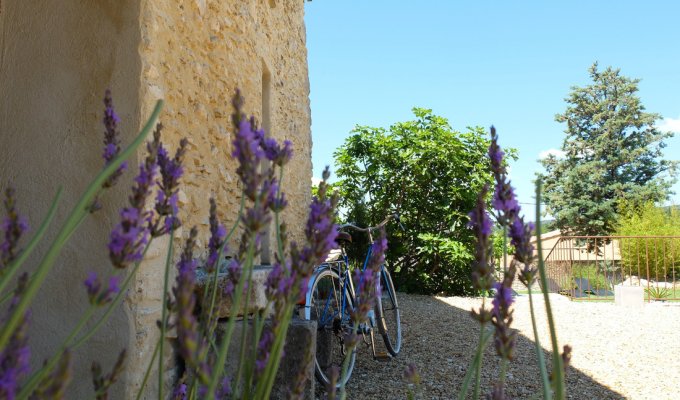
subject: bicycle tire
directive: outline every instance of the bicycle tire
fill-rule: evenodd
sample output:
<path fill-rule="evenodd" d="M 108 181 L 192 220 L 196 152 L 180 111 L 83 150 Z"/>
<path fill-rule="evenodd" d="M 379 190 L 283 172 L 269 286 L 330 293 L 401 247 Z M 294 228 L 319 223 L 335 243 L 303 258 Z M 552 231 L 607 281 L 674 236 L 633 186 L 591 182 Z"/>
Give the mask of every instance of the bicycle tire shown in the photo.
<path fill-rule="evenodd" d="M 349 319 L 349 307 L 353 306 L 352 297 L 346 294 L 347 307 L 341 317 L 342 289 L 338 273 L 329 267 L 316 272 L 310 283 L 310 288 L 305 305 L 305 319 L 317 321 L 317 332 L 315 361 L 315 375 L 318 381 L 327 388 L 331 381 L 331 371 L 333 367 L 338 368 L 340 376 L 342 373 L 342 365 L 347 354 L 344 347 L 344 339 L 351 330 L 352 325 Z M 339 376 L 336 387 L 346 384 L 352 373 L 356 359 L 356 346 L 350 356 L 347 372 L 344 378 Z"/>
<path fill-rule="evenodd" d="M 380 280 L 381 294 L 377 298 L 375 311 L 376 313 L 378 329 L 382 337 L 388 352 L 393 356 L 397 356 L 400 351 L 402 342 L 402 333 L 400 319 L 400 314 L 395 289 L 389 272 L 383 264 L 380 271 Z"/>

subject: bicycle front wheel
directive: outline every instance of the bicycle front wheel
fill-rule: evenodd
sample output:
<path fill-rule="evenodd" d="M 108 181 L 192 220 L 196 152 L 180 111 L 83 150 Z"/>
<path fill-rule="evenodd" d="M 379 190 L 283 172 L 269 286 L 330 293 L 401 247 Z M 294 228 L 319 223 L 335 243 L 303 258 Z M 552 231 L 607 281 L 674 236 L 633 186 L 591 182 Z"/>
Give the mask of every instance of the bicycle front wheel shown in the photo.
<path fill-rule="evenodd" d="M 377 322 L 379 331 L 383 338 L 387 350 L 393 356 L 397 356 L 401 348 L 402 334 L 400 320 L 400 314 L 395 289 L 389 272 L 383 264 L 380 271 L 380 281 L 381 295 L 377 297 L 376 308 Z"/>
<path fill-rule="evenodd" d="M 336 383 L 336 388 L 347 382 L 352 373 L 356 357 L 356 347 L 350 353 L 345 344 L 345 337 L 351 332 L 352 328 L 349 313 L 353 305 L 351 298 L 347 294 L 336 271 L 329 269 L 324 269 L 317 273 L 310 285 L 310 292 L 306 303 L 305 318 L 317 321 L 317 331 L 315 365 L 315 374 L 318 380 L 327 387 L 331 384 L 334 369 L 339 377 Z M 344 361 L 348 358 L 348 366 L 345 376 L 341 376 Z"/>

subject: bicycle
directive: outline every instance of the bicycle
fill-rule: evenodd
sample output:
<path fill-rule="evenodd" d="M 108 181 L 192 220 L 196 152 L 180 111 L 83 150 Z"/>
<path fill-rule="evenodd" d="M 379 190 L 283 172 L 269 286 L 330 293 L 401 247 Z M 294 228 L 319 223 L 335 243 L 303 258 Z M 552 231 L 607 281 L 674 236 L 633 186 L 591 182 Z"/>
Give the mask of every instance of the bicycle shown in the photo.
<path fill-rule="evenodd" d="M 315 360 L 315 375 L 322 384 L 329 385 L 331 381 L 331 371 L 334 366 L 341 370 L 347 351 L 344 341 L 347 336 L 352 333 L 353 325 L 349 315 L 354 307 L 356 296 L 351 273 L 351 268 L 345 247 L 353 241 L 351 235 L 341 230 L 351 229 L 368 233 L 369 243 L 373 243 L 372 232 L 383 227 L 393 218 L 399 223 L 398 214 L 392 214 L 376 226 L 364 228 L 351 224 L 341 225 L 337 241 L 340 246 L 341 256 L 339 260 L 324 263 L 317 267 L 310 280 L 309 289 L 306 294 L 302 318 L 317 321 L 317 342 Z M 380 361 L 388 361 L 399 353 L 402 341 L 400 315 L 394 286 L 389 272 L 383 263 L 380 267 L 380 279 L 376 279 L 378 297 L 374 308 L 369 314 L 369 321 L 359 325 L 358 332 L 362 334 L 365 345 L 371 346 L 374 359 Z M 349 365 L 345 376 L 340 378 L 336 384 L 338 387 L 345 384 L 351 375 L 356 359 L 356 346 L 350 355 Z M 387 352 L 376 350 L 374 332 L 376 326 L 383 339 Z M 370 245 L 361 271 L 365 270 L 371 255 L 372 246 Z M 367 334 L 370 338 L 370 343 L 366 338 Z"/>

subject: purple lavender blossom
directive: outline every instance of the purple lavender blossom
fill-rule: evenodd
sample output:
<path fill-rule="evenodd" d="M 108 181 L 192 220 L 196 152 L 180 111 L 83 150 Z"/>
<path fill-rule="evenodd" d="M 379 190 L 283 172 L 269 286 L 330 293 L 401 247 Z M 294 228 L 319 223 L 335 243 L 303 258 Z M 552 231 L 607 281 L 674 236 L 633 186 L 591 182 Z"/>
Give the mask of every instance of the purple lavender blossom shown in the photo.
<path fill-rule="evenodd" d="M 409 363 L 403 374 L 403 378 L 407 383 L 415 385 L 419 385 L 421 381 L 421 378 L 414 363 Z"/>
<path fill-rule="evenodd" d="M 366 268 L 362 271 L 356 268 L 355 272 L 354 281 L 358 282 L 357 289 L 357 296 L 354 309 L 351 313 L 352 320 L 356 323 L 362 323 L 367 321 L 369 311 L 374 308 L 377 296 L 379 296 L 378 287 L 378 277 L 380 272 L 380 268 L 384 261 L 387 248 L 387 241 L 384 229 L 381 229 L 378 237 L 372 245 L 370 258 Z"/>
<path fill-rule="evenodd" d="M 222 379 L 222 380 L 218 389 L 216 392 L 215 397 L 217 399 L 225 399 L 230 397 L 232 393 L 231 384 L 231 378 L 227 376 Z"/>
<path fill-rule="evenodd" d="M 14 399 L 19 388 L 20 380 L 30 372 L 30 349 L 28 343 L 28 331 L 29 329 L 28 322 L 31 312 L 27 311 L 13 332 L 6 347 L 0 353 L 0 398 L 5 399 Z M 25 272 L 19 279 L 18 285 L 8 311 L 7 318 L 12 315 L 18 304 L 28 282 L 28 276 Z"/>
<path fill-rule="evenodd" d="M 210 381 L 210 368 L 206 361 L 207 347 L 206 339 L 199 335 L 198 321 L 194 315 L 194 311 L 196 303 L 195 290 L 195 274 L 198 263 L 193 257 L 193 251 L 197 234 L 195 226 L 191 231 L 178 264 L 178 274 L 176 280 L 176 285 L 173 289 L 175 300 L 174 308 L 177 314 L 176 328 L 179 352 L 186 364 L 197 376 L 204 385 Z"/>
<path fill-rule="evenodd" d="M 282 147 L 275 139 L 270 138 L 266 138 L 261 141 L 261 146 L 267 159 L 273 162 L 273 164 L 282 167 L 292 158 L 292 144 L 289 140 L 285 140 Z"/>
<path fill-rule="evenodd" d="M 282 211 L 287 207 L 288 203 L 285 194 L 286 193 L 280 192 L 275 198 L 271 199 L 270 203 L 270 207 L 273 212 L 278 213 Z"/>
<path fill-rule="evenodd" d="M 501 225 L 507 226 L 509 229 L 508 235 L 516 251 L 514 257 L 516 261 L 523 265 L 520 275 L 520 280 L 526 285 L 532 283 L 535 277 L 536 268 L 531 266 L 534 256 L 534 249 L 530 242 L 534 226 L 531 222 L 525 223 L 524 218 L 519 216 L 521 209 L 517 200 L 513 189 L 508 179 L 506 170 L 502 163 L 503 161 L 503 154 L 497 142 L 498 138 L 495 128 L 491 127 L 491 134 L 492 141 L 489 150 L 489 156 L 491 160 L 491 169 L 496 182 L 494 195 L 492 203 L 497 212 L 497 219 Z"/>
<path fill-rule="evenodd" d="M 292 269 L 298 282 L 298 285 L 293 292 L 295 296 L 299 293 L 303 283 L 306 285 L 314 267 L 326 259 L 330 250 L 334 248 L 336 238 L 338 233 L 337 226 L 332 222 L 334 215 L 338 197 L 334 196 L 330 199 L 325 199 L 325 181 L 320 184 L 319 197 L 314 198 L 310 207 L 310 211 L 306 225 L 305 234 L 308 244 L 300 250 L 296 243 L 292 243 L 290 252 Z M 325 180 L 328 174 L 324 174 Z"/>
<path fill-rule="evenodd" d="M 4 239 L 0 246 L 0 276 L 3 268 L 11 263 L 21 251 L 16 248 L 21 237 L 28 229 L 28 224 L 26 219 L 17 212 L 15 204 L 14 188 L 8 187 L 5 191 L 5 197 L 4 204 L 7 215 L 0 226 L 0 228 L 4 233 Z"/>
<path fill-rule="evenodd" d="M 180 383 L 174 390 L 172 395 L 172 399 L 175 400 L 186 400 L 187 398 L 187 385 L 184 383 Z"/>
<path fill-rule="evenodd" d="M 511 306 L 514 302 L 512 294 L 512 285 L 516 272 L 516 263 L 512 263 L 504 274 L 504 278 L 502 282 L 498 282 L 493 285 L 496 291 L 492 304 L 492 317 L 491 321 L 494 326 L 495 330 L 494 334 L 495 338 L 494 342 L 497 353 L 500 357 L 509 361 L 513 359 L 517 332 L 512 331 L 510 327 L 513 320 Z"/>
<path fill-rule="evenodd" d="M 90 304 L 99 306 L 104 305 L 112 301 L 115 295 L 120 292 L 120 277 L 116 276 L 111 276 L 109 279 L 109 283 L 106 288 L 102 288 L 102 284 L 96 273 L 97 272 L 90 272 L 89 277 L 83 282 L 87 290 L 88 297 Z"/>
<path fill-rule="evenodd" d="M 501 382 L 497 382 L 494 386 L 491 393 L 487 396 L 487 400 L 510 400 L 510 396 L 509 398 L 505 393 L 504 386 Z"/>
<path fill-rule="evenodd" d="M 146 215 L 146 213 L 133 208 L 125 208 L 120 212 L 121 221 L 111 233 L 109 245 L 108 244 L 110 258 L 113 264 L 117 268 L 124 268 L 131 263 L 141 261 L 143 254 L 143 250 L 149 240 L 149 233 L 145 226 L 148 219 L 140 215 Z"/>
<path fill-rule="evenodd" d="M 507 183 L 502 182 L 496 184 L 495 189 L 494 196 L 492 200 L 492 206 L 499 212 L 511 217 L 517 216 L 520 210 L 520 207 L 515 195 L 513 188 Z"/>
<path fill-rule="evenodd" d="M 519 263 L 523 265 L 519 278 L 526 285 L 532 284 L 537 271 L 536 267 L 531 266 L 534 259 L 534 247 L 531 243 L 531 237 L 535 228 L 532 222 L 525 223 L 523 217 L 517 217 L 513 222 L 510 228 L 509 235 L 511 239 L 511 243 L 515 248 L 515 258 Z"/>
<path fill-rule="evenodd" d="M 488 149 L 488 153 L 491 163 L 491 168 L 492 172 L 505 172 L 504 168 L 502 164 L 504 153 L 498 145 L 497 140 L 493 139 L 497 137 L 495 127 L 491 126 L 491 131 L 492 141 Z"/>
<path fill-rule="evenodd" d="M 256 376 L 260 376 L 264 370 L 268 362 L 270 354 L 271 348 L 274 342 L 274 335 L 271 327 L 265 327 L 257 347 L 257 353 L 255 363 L 255 370 Z"/>
<path fill-rule="evenodd" d="M 219 222 L 217 214 L 217 206 L 214 198 L 210 198 L 210 215 L 209 219 L 211 236 L 209 242 L 209 256 L 207 262 L 208 271 L 212 271 L 214 268 L 218 267 L 217 263 L 219 254 L 224 242 L 226 235 L 226 228 L 221 224 Z"/>
<path fill-rule="evenodd" d="M 272 300 L 279 299 L 287 299 L 293 287 L 295 279 L 295 272 L 291 270 L 290 263 L 286 262 L 283 266 L 280 262 L 275 262 L 268 276 L 265 285 L 265 291 L 268 299 Z"/>
<path fill-rule="evenodd" d="M 512 289 L 503 285 L 501 282 L 495 282 L 493 286 L 496 291 L 496 293 L 492 302 L 493 307 L 492 312 L 497 318 L 502 318 L 502 309 L 506 309 L 510 307 L 513 303 L 514 299 L 512 295 Z"/>
<path fill-rule="evenodd" d="M 265 155 L 260 145 L 260 134 L 256 132 L 254 125 L 254 119 L 248 120 L 241 112 L 240 108 L 236 108 L 234 115 L 234 121 L 238 117 L 236 124 L 237 129 L 233 144 L 232 156 L 238 160 L 239 166 L 236 171 L 241 180 L 244 184 L 244 192 L 251 201 L 256 201 L 257 190 L 261 183 L 262 177 L 258 172 L 261 162 Z M 235 100 L 234 105 L 239 104 Z"/>
<path fill-rule="evenodd" d="M 514 191 L 507 177 L 507 172 L 503 162 L 503 153 L 497 142 L 498 138 L 495 128 L 491 126 L 491 144 L 489 148 L 489 155 L 491 162 L 491 171 L 496 182 L 495 189 L 492 201 L 492 205 L 497 212 L 497 220 L 500 224 L 505 226 L 510 225 L 520 212 L 520 207 L 515 195 Z"/>
<path fill-rule="evenodd" d="M 229 263 L 227 267 L 227 272 L 229 279 L 225 282 L 224 293 L 227 296 L 232 296 L 236 287 L 236 283 L 238 282 L 241 277 L 242 269 L 242 264 L 235 259 L 232 259 Z"/>
<path fill-rule="evenodd" d="M 475 259 L 472 270 L 472 280 L 474 287 L 478 290 L 485 291 L 491 288 L 493 281 L 493 268 L 490 264 L 491 247 L 489 241 L 492 224 L 486 209 L 485 197 L 489 186 L 485 186 L 479 194 L 476 207 L 469 213 L 470 221 L 468 226 L 472 228 L 476 240 L 475 255 Z M 488 315 L 475 315 L 483 318 L 479 321 L 484 323 Z"/>
<path fill-rule="evenodd" d="M 302 258 L 306 261 L 311 261 L 310 267 L 312 267 L 325 259 L 330 251 L 336 246 L 337 230 L 337 225 L 333 222 L 338 199 L 335 193 L 327 199 L 328 184 L 326 183 L 331 174 L 327 166 L 323 173 L 323 181 L 319 184 L 318 197 L 314 197 L 310 206 L 310 211 L 305 230 L 305 235 L 310 246 L 306 249 L 302 249 Z M 308 276 L 312 272 L 310 268 L 309 273 L 303 274 L 303 276 Z"/>
<path fill-rule="evenodd" d="M 120 142 L 120 133 L 118 130 L 118 125 L 120 119 L 114 110 L 111 92 L 108 88 L 105 93 L 104 102 L 105 107 L 103 120 L 102 121 L 105 127 L 104 138 L 104 150 L 102 155 L 105 161 L 105 165 L 110 164 L 113 160 L 121 151 Z M 104 188 L 112 187 L 117 181 L 127 167 L 127 163 L 123 162 L 117 170 L 107 179 L 103 185 Z"/>
<path fill-rule="evenodd" d="M 144 163 L 140 164 L 139 173 L 135 179 L 135 185 L 129 198 L 130 206 L 122 209 L 120 213 L 121 220 L 111 233 L 109 244 L 109 256 L 112 263 L 116 268 L 124 268 L 131 263 L 141 261 L 144 249 L 149 240 L 150 232 L 150 226 L 152 222 L 152 213 L 145 210 L 146 200 L 155 181 L 157 166 L 158 143 L 150 142 L 147 146 L 147 156 Z"/>
<path fill-rule="evenodd" d="M 160 236 L 180 227 L 181 223 L 178 217 L 178 194 L 179 182 L 183 174 L 183 162 L 189 141 L 185 138 L 181 140 L 174 157 L 170 158 L 167 151 L 160 142 L 160 138 L 162 125 L 158 124 L 157 128 L 154 133 L 154 142 L 157 148 L 158 160 L 158 165 L 161 178 L 158 183 L 159 188 L 156 199 L 155 208 L 158 215 L 158 220 L 154 222 L 151 232 L 154 237 Z M 162 225 L 160 222 L 161 218 L 163 221 Z"/>

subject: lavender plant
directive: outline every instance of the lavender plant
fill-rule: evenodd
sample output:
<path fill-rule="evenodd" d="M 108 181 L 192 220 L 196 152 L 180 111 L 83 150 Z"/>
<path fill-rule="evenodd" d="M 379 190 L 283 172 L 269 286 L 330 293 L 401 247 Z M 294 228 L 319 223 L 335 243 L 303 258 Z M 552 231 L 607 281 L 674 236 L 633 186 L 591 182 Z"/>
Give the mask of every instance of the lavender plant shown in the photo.
<path fill-rule="evenodd" d="M 163 352 L 165 332 L 171 326 L 177 329 L 179 355 L 187 368 L 172 396 L 179 399 L 211 398 L 269 398 L 283 351 L 284 342 L 295 305 L 305 291 L 314 266 L 324 260 L 335 242 L 337 228 L 333 222 L 337 198 L 326 193 L 329 172 L 325 171 L 318 197 L 313 200 L 304 233 L 306 242 L 288 244 L 287 229 L 279 216 L 288 204 L 281 187 L 284 167 L 292 156 L 291 143 L 273 140 L 241 111 L 243 100 L 238 92 L 234 100 L 235 111 L 232 119 L 236 128 L 233 155 L 239 162 L 238 174 L 244 188 L 238 222 L 242 232 L 239 248 L 226 273 L 229 284 L 226 291 L 219 291 L 220 263 L 230 237 L 237 229 L 236 224 L 228 233 L 217 217 L 217 202 L 210 199 L 210 237 L 207 260 L 194 257 L 197 231 L 192 228 L 177 265 L 178 273 L 171 299 L 168 288 L 169 267 L 173 263 L 172 236 L 181 224 L 177 200 L 187 142 L 182 140 L 173 158 L 161 142 L 162 125 L 156 125 L 152 140 L 146 143 L 147 153 L 139 168 L 127 205 L 120 210 L 120 220 L 111 232 L 108 250 L 113 273 L 107 278 L 91 272 L 84 282 L 84 295 L 90 306 L 55 353 L 37 371 L 29 371 L 28 324 L 31 303 L 62 248 L 87 215 L 100 209 L 99 196 L 117 182 L 126 169 L 125 159 L 133 153 L 153 128 L 162 106 L 160 101 L 141 132 L 128 147 L 122 149 L 118 127 L 119 119 L 114 109 L 111 92 L 105 94 L 103 169 L 86 189 L 32 274 L 22 274 L 0 331 L 0 397 L 14 399 L 62 398 L 70 380 L 71 354 L 97 332 L 120 303 L 153 239 L 168 233 L 171 239 L 166 262 L 164 310 L 160 323 L 161 334 L 138 397 L 142 395 L 156 357 Z M 235 318 L 230 319 L 222 336 L 216 336 L 215 304 L 220 297 L 230 296 L 232 303 L 231 316 L 249 308 L 250 296 L 244 294 L 252 284 L 252 273 L 269 223 L 274 225 L 276 241 L 274 266 L 267 283 L 268 308 L 253 317 L 253 346 L 247 346 L 246 329 L 241 337 L 237 373 L 233 376 L 224 375 L 226 355 L 234 330 Z M 0 293 L 5 290 L 42 237 L 52 220 L 60 198 L 59 191 L 45 219 L 24 249 L 18 244 L 28 225 L 16 209 L 13 190 L 7 189 L 5 203 L 7 215 L 1 227 L 5 239 L 0 245 Z M 95 398 L 104 399 L 124 367 L 124 350 L 109 373 L 105 375 L 97 362 L 92 364 Z M 289 391 L 292 398 L 301 398 L 307 368 L 314 359 L 310 351 Z M 196 271 L 200 268 L 212 274 L 200 299 L 196 294 Z M 163 361 L 159 358 L 159 398 L 163 398 Z M 367 292 L 361 295 L 369 302 L 374 293 Z M 154 192 L 156 196 L 153 207 L 147 207 Z"/>
<path fill-rule="evenodd" d="M 504 231 L 504 249 L 506 237 L 510 238 L 514 251 L 514 257 L 509 265 L 503 265 L 503 278 L 497 282 L 493 275 L 494 267 L 491 263 L 491 248 L 489 239 L 493 225 L 486 207 L 487 186 L 478 196 L 477 206 L 470 214 L 470 225 L 476 237 L 475 261 L 472 270 L 472 279 L 476 289 L 483 292 L 493 288 L 494 296 L 491 309 L 486 309 L 484 297 L 481 307 L 477 310 L 472 309 L 472 315 L 480 324 L 480 339 L 476 354 L 472 361 L 459 395 L 459 400 L 465 398 L 474 372 L 475 379 L 473 397 L 479 398 L 483 353 L 491 336 L 494 335 L 494 346 L 500 359 L 500 374 L 488 396 L 491 399 L 499 400 L 508 398 L 505 392 L 505 379 L 508 363 L 514 359 L 516 333 L 511 327 L 513 319 L 513 308 L 512 284 L 516 274 L 527 288 L 529 295 L 531 317 L 535 340 L 535 346 L 542 384 L 542 394 L 545 399 L 565 399 L 564 370 L 570 356 L 571 347 L 566 346 L 561 354 L 558 349 L 554 321 L 547 292 L 543 291 L 553 350 L 553 371 L 549 376 L 538 337 L 532 295 L 532 287 L 538 275 L 541 279 L 542 287 L 547 287 L 539 237 L 537 268 L 535 263 L 534 249 L 529 240 L 535 228 L 531 222 L 526 223 L 520 214 L 521 210 L 513 189 L 507 177 L 507 172 L 503 162 L 503 153 L 499 145 L 495 128 L 491 127 L 491 143 L 489 150 L 490 168 L 495 180 L 495 187 L 491 202 L 495 219 Z M 540 210 L 537 206 L 536 217 L 537 224 L 536 229 L 540 230 Z M 537 204 L 540 204 L 540 180 L 537 185 Z M 492 331 L 487 330 L 486 325 L 490 322 L 493 327 Z"/>
<path fill-rule="evenodd" d="M 125 161 L 142 142 L 150 130 L 162 107 L 162 101 L 157 104 L 150 119 L 130 146 L 120 152 L 117 128 L 118 118 L 113 110 L 110 91 L 105 95 L 105 135 L 103 156 L 105 163 L 104 168 L 90 184 L 66 220 L 33 272 L 22 274 L 18 286 L 0 330 L 0 353 L 2 357 L 2 370 L 0 374 L 4 398 L 61 398 L 69 379 L 70 353 L 69 348 L 93 313 L 88 311 L 53 357 L 46 361 L 44 366 L 31 374 L 23 383 L 20 378 L 29 374 L 28 366 L 27 325 L 30 314 L 30 306 L 62 248 L 87 215 L 99 208 L 98 195 L 101 190 L 113 186 L 125 168 Z M 13 190 L 8 188 L 6 206 L 8 215 L 2 227 L 6 238 L 2 245 L 2 274 L 0 278 L 0 293 L 3 293 L 42 238 L 55 213 L 61 194 L 59 190 L 45 219 L 24 250 L 19 250 L 18 242 L 27 225 L 14 206 Z M 86 280 L 86 293 L 91 305 L 90 310 L 107 304 L 118 290 L 118 282 L 114 277 L 105 288 L 96 276 L 92 275 Z M 125 213 L 124 220 L 134 220 L 134 215 Z"/>
<path fill-rule="evenodd" d="M 337 230 L 333 220 L 337 198 L 327 196 L 325 189 L 312 202 L 305 230 L 306 245 L 288 244 L 285 225 L 280 219 L 280 214 L 288 205 L 281 187 L 284 167 L 292 156 L 291 143 L 287 141 L 281 144 L 265 135 L 264 131 L 257 128 L 254 118 L 247 118 L 242 111 L 243 99 L 238 91 L 232 103 L 235 109 L 232 119 L 235 130 L 232 155 L 240 163 L 237 172 L 242 184 L 243 191 L 237 224 L 228 233 L 217 217 L 217 201 L 210 199 L 210 238 L 208 242 L 208 258 L 203 261 L 194 257 L 196 230 L 192 229 L 177 267 L 178 273 L 172 299 L 166 296 L 167 309 L 176 315 L 173 322 L 164 314 L 160 324 L 162 332 L 173 323 L 177 331 L 179 354 L 183 361 L 185 369 L 171 396 L 176 399 L 215 398 L 269 398 L 283 350 L 284 341 L 297 299 L 307 290 L 307 283 L 315 265 L 324 260 L 334 243 Z M 274 265 L 266 283 L 267 307 L 253 316 L 251 321 L 252 331 L 242 330 L 236 358 L 229 361 L 237 366 L 234 375 L 224 374 L 227 353 L 233 338 L 236 318 L 230 318 L 220 335 L 216 335 L 216 302 L 229 296 L 232 306 L 230 315 L 238 315 L 240 310 L 250 310 L 250 297 L 248 289 L 252 284 L 253 269 L 261 250 L 261 243 L 269 223 L 273 223 L 276 241 Z M 293 399 L 301 396 L 307 369 L 314 357 L 311 353 L 306 355 L 295 382 L 291 383 L 290 394 Z M 220 265 L 231 235 L 240 227 L 241 237 L 237 251 L 225 270 Z M 196 295 L 196 272 L 199 268 L 211 278 L 204 284 L 202 297 Z M 159 387 L 162 383 L 162 365 L 159 360 Z M 166 266 L 169 268 L 172 258 L 169 248 Z M 163 333 L 156 349 L 162 348 Z M 219 279 L 225 279 L 227 284 L 220 286 Z M 323 179 L 328 180 L 329 174 L 326 170 Z M 145 378 L 145 383 L 150 371 L 151 364 Z"/>
<path fill-rule="evenodd" d="M 331 371 L 331 378 L 326 388 L 328 400 L 333 400 L 337 398 L 344 400 L 347 395 L 345 388 L 346 378 L 351 356 L 362 339 L 358 330 L 360 325 L 368 322 L 370 312 L 374 309 L 377 297 L 380 296 L 377 285 L 381 266 L 384 262 L 387 249 L 387 242 L 385 230 L 381 228 L 377 237 L 371 245 L 369 259 L 365 269 L 354 269 L 354 282 L 358 282 L 354 307 L 350 312 L 350 318 L 352 325 L 352 331 L 347 333 L 343 343 L 346 349 L 346 354 L 343 362 L 341 371 Z M 336 387 L 339 378 L 341 385 Z M 320 190 L 325 188 L 320 186 Z"/>

